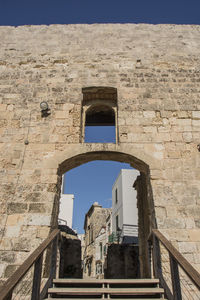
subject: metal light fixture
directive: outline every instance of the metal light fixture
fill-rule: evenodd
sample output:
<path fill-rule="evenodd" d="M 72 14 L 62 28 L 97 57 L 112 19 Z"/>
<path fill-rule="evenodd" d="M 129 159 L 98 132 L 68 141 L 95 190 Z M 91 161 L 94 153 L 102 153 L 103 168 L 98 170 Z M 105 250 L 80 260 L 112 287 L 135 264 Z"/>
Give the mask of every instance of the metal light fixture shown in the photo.
<path fill-rule="evenodd" d="M 48 103 L 46 101 L 42 101 L 40 104 L 41 111 L 49 110 L 48 109 Z"/>
<path fill-rule="evenodd" d="M 46 101 L 42 101 L 40 104 L 40 106 L 42 117 L 46 117 L 50 114 L 50 110 L 47 102 Z"/>

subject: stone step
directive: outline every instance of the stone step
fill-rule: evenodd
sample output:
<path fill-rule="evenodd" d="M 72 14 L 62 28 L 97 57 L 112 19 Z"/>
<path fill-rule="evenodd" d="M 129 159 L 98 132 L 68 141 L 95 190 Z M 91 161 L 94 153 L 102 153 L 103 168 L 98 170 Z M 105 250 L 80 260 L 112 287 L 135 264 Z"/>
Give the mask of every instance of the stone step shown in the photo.
<path fill-rule="evenodd" d="M 49 288 L 48 293 L 48 294 L 53 295 L 51 294 L 58 295 L 100 295 L 104 294 L 115 295 L 152 295 L 160 294 L 160 295 L 165 291 L 161 288 L 112 288 L 60 288 L 56 287 L 58 288 Z"/>

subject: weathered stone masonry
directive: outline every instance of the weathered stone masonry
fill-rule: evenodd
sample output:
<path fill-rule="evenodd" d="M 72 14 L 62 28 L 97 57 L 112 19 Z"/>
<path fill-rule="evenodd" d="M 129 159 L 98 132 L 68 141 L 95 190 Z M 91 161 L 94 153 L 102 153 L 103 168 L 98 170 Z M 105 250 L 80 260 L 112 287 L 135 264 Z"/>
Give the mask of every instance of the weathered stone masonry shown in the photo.
<path fill-rule="evenodd" d="M 7 278 L 32 250 L 47 236 L 50 229 L 56 226 L 60 180 L 60 175 L 67 170 L 80 164 L 95 159 L 110 159 L 128 162 L 146 174 L 151 183 L 152 195 L 149 201 L 149 214 L 152 226 L 156 224 L 195 267 L 200 271 L 200 154 L 196 146 L 200 143 L 200 26 L 186 25 L 182 26 L 172 25 L 101 24 L 97 25 L 68 25 L 0 27 L 0 152 L 0 181 L 1 239 L 0 254 L 1 260 L 0 277 Z M 81 116 L 82 88 L 92 86 L 108 86 L 117 88 L 118 102 L 118 126 L 119 142 L 115 144 L 81 144 Z M 45 118 L 41 118 L 40 101 L 47 101 L 52 114 Z"/>

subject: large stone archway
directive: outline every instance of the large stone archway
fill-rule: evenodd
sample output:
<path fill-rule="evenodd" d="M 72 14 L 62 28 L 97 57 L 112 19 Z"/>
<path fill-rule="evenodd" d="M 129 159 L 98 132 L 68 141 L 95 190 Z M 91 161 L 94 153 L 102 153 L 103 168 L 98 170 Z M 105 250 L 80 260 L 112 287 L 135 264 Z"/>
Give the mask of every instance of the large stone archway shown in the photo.
<path fill-rule="evenodd" d="M 102 149 L 104 148 L 104 150 L 100 151 L 95 151 L 85 152 L 84 148 L 87 149 L 87 147 L 83 147 L 83 152 L 79 154 L 70 157 L 71 153 L 64 153 L 68 157 L 63 161 L 58 163 L 58 172 L 57 193 L 54 199 L 54 204 L 51 223 L 52 228 L 57 228 L 58 212 L 59 202 L 59 198 L 61 183 L 61 175 L 70 170 L 83 164 L 91 161 L 100 160 L 105 160 L 122 162 L 130 164 L 134 168 L 138 169 L 140 171 L 140 175 L 137 180 L 136 187 L 138 194 L 138 221 L 139 227 L 138 231 L 139 237 L 139 249 L 140 271 L 141 277 L 144 278 L 150 277 L 151 272 L 149 262 L 149 257 L 148 238 L 151 232 L 151 228 L 155 228 L 157 226 L 156 223 L 154 206 L 152 190 L 150 180 L 150 173 L 149 166 L 144 162 L 128 153 L 129 152 L 124 153 L 119 151 L 110 151 L 108 146 L 106 151 L 105 149 L 105 145 L 101 145 Z M 56 159 L 54 158 L 49 161 L 50 165 L 53 160 L 55 164 Z M 88 182 L 87 188 L 89 188 L 91 182 Z M 97 146 L 93 146 L 94 150 Z M 63 159 L 60 156 L 59 160 Z M 44 163 L 48 165 L 48 162 Z M 100 144 L 99 146 L 99 150 L 100 150 Z"/>

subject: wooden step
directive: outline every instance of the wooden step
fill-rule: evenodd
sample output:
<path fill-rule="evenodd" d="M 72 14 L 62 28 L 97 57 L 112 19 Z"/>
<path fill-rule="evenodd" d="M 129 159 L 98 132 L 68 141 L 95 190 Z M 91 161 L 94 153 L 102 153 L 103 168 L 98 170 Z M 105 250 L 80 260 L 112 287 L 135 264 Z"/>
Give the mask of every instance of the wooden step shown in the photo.
<path fill-rule="evenodd" d="M 57 284 L 66 284 L 74 283 L 83 284 L 114 284 L 130 284 L 128 283 L 135 284 L 158 284 L 160 280 L 156 279 L 66 279 L 62 278 L 64 279 L 55 279 L 54 278 L 53 283 Z"/>
<path fill-rule="evenodd" d="M 59 300 L 64 299 L 68 300 L 85 299 L 90 300 L 107 298 L 121 300 L 127 299 L 131 299 L 140 300 L 138 299 L 153 300 L 165 300 L 162 297 L 164 293 L 163 289 L 159 287 L 159 279 L 53 279 L 53 287 L 48 289 L 48 300 L 55 299 Z"/>
<path fill-rule="evenodd" d="M 86 297 L 82 298 L 77 297 L 75 298 L 47 298 L 43 300 L 51 300 L 55 299 L 60 300 L 79 300 L 83 299 L 85 300 L 104 299 L 102 298 L 84 298 Z M 167 299 L 161 298 L 145 298 L 147 297 L 143 298 L 143 300 L 165 300 Z M 110 300 L 112 299 L 123 300 L 125 299 L 123 298 L 110 298 Z M 142 300 L 142 298 L 133 298 L 133 300 Z M 130 299 L 126 299 L 126 300 L 130 300 L 131 298 Z"/>
<path fill-rule="evenodd" d="M 49 294 L 64 295 L 100 295 L 104 294 L 117 295 L 151 295 L 160 294 L 164 292 L 165 291 L 161 288 L 49 288 L 48 292 Z"/>

